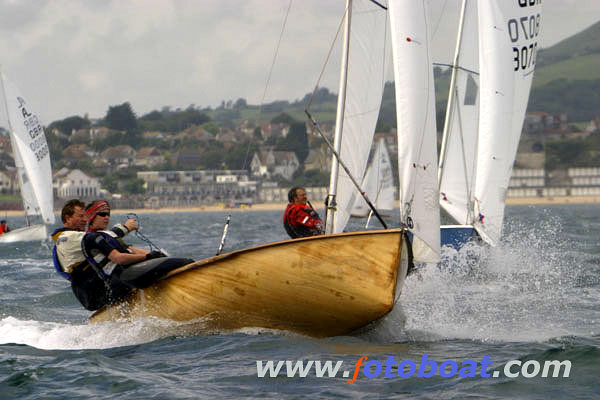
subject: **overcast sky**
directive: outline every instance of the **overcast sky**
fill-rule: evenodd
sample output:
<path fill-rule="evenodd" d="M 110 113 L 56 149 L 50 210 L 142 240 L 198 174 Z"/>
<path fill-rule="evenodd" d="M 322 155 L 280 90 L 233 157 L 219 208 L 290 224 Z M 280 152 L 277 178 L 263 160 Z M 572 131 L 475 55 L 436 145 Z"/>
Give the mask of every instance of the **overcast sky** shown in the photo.
<path fill-rule="evenodd" d="M 223 100 L 245 98 L 251 105 L 260 103 L 289 0 L 0 0 L 0 62 L 3 70 L 18 87 L 46 124 L 69 116 L 89 114 L 91 118 L 103 117 L 109 106 L 129 101 L 138 115 L 166 106 L 186 108 L 190 105 L 215 107 Z M 313 89 L 344 11 L 344 0 L 293 0 L 286 28 L 265 101 L 298 99 Z M 547 47 L 586 28 L 600 19 L 600 0 L 544 0 L 542 47 Z M 451 62 L 460 0 L 431 0 L 434 9 L 431 18 L 434 23 L 435 61 Z M 326 86 L 337 91 L 337 67 L 333 63 L 327 70 Z"/>

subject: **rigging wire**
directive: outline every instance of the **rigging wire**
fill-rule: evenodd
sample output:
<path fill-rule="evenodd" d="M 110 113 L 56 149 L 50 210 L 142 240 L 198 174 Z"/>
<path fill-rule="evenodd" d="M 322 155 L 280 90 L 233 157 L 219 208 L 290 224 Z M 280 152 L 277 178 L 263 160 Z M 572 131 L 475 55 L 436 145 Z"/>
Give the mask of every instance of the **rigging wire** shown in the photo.
<path fill-rule="evenodd" d="M 160 251 L 164 254 L 167 255 L 166 251 L 160 248 L 150 240 L 150 239 L 140 232 L 140 227 L 138 223 L 138 227 L 139 228 L 134 231 L 135 236 L 137 237 L 144 242 L 150 247 L 150 251 L 157 250 L 155 251 Z M 138 217 L 136 213 L 129 213 L 125 215 L 127 219 L 134 219 L 136 222 L 139 221 Z"/>
<path fill-rule="evenodd" d="M 309 100 L 305 108 L 307 110 L 309 110 L 312 103 L 314 97 L 318 89 L 326 68 L 329 62 L 329 60 L 333 52 L 335 44 L 336 43 L 348 13 L 348 8 L 347 6 L 345 12 L 341 20 L 327 55 L 321 71 L 316 82 L 315 87 Z"/>
<path fill-rule="evenodd" d="M 284 19 L 282 27 L 276 47 L 275 52 L 270 69 L 268 75 L 263 94 L 259 108 L 259 117 L 260 117 L 262 109 L 272 74 L 276 61 L 279 51 L 281 43 L 285 30 L 287 23 L 288 18 L 291 8 L 293 0 L 290 0 L 288 6 Z"/>
<path fill-rule="evenodd" d="M 431 36 L 432 40 L 436 35 L 438 31 L 441 24 L 441 20 L 445 13 L 446 5 L 447 7 L 448 0 L 445 0 L 440 13 L 440 18 L 439 16 L 438 20 L 435 25 L 435 29 L 432 34 Z"/>
<path fill-rule="evenodd" d="M 289 0 L 289 2 L 280 33 L 271 65 L 268 74 L 267 79 L 259 107 L 258 114 L 256 120 L 257 126 L 261 127 L 260 126 L 260 119 L 262 112 L 262 110 L 272 75 L 279 51 L 282 40 L 287 24 L 288 16 L 289 16 L 293 0 Z M 251 143 L 249 140 L 246 152 L 242 169 L 246 169 Z"/>
<path fill-rule="evenodd" d="M 319 74 L 313 91 L 304 109 L 307 111 L 311 108 L 310 107 L 318 89 L 321 82 L 326 69 L 341 31 L 346 17 L 348 12 L 348 7 L 346 7 L 345 11 L 341 19 L 336 32 L 332 41 L 324 63 L 322 68 Z M 328 163 L 326 155 L 324 163 L 321 157 L 320 151 L 317 155 L 319 159 L 320 169 L 321 173 L 325 171 L 324 165 Z M 316 137 L 314 126 L 311 122 L 310 126 L 311 128 L 311 134 Z M 325 148 L 327 148 L 327 144 L 325 142 Z M 321 145 L 321 149 L 323 148 Z"/>

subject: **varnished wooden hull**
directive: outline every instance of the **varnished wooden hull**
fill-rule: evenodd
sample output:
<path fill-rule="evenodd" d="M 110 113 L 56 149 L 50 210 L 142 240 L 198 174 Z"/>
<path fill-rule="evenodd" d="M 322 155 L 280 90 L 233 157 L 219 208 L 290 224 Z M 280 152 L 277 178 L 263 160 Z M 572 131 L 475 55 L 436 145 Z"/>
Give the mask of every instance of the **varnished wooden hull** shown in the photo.
<path fill-rule="evenodd" d="M 393 306 L 397 280 L 400 288 L 406 274 L 406 266 L 400 267 L 401 229 L 357 232 L 284 241 L 232 252 L 193 263 L 175 270 L 149 288 L 137 292 L 128 300 L 97 312 L 91 318 L 92 322 L 153 316 L 178 321 L 192 322 L 197 321 L 207 330 L 257 327 L 287 330 L 315 337 L 333 336 L 348 333 L 367 324 L 389 312 Z"/>

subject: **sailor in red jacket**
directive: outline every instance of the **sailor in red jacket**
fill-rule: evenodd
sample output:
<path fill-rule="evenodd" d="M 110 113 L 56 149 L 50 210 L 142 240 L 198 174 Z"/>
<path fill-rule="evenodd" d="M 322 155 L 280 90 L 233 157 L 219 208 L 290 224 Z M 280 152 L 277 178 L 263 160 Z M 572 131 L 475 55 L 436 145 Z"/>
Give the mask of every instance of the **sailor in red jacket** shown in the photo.
<path fill-rule="evenodd" d="M 283 220 L 284 228 L 291 238 L 295 238 L 311 236 L 323 234 L 323 223 L 318 214 L 307 201 L 307 197 L 305 189 L 301 187 L 293 187 L 288 193 L 288 199 L 290 202 L 287 207 L 283 216 Z"/>
<path fill-rule="evenodd" d="M 1 220 L 0 223 L 0 235 L 4 234 L 5 233 L 10 232 L 10 228 L 7 225 L 5 220 Z"/>

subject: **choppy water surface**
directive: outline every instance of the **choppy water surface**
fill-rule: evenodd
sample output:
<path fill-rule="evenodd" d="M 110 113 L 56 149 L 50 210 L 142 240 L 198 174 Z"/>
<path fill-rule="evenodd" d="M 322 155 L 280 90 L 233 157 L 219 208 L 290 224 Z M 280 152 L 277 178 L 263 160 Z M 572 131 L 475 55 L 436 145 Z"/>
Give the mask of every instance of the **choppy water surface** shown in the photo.
<path fill-rule="evenodd" d="M 88 312 L 79 307 L 66 282 L 52 270 L 49 246 L 37 243 L 0 246 L 0 398 L 255 398 L 392 397 L 443 398 L 600 398 L 600 268 L 600 205 L 573 205 L 569 206 L 508 207 L 504 241 L 496 249 L 472 246 L 460 252 L 445 248 L 443 266 L 427 266 L 408 278 L 398 306 L 383 320 L 356 335 L 316 340 L 284 332 L 254 329 L 197 336 L 189 334 L 185 326 L 166 321 L 148 319 L 132 323 L 87 325 Z M 286 377 L 282 371 L 277 378 L 257 378 L 256 360 L 328 360 L 345 362 L 343 369 L 354 371 L 354 364 L 362 355 L 383 362 L 391 355 L 397 360 L 420 360 L 424 354 L 437 361 L 491 358 L 499 369 L 509 360 L 571 360 L 572 368 L 569 378 L 530 378 L 432 377 L 386 378 L 383 372 L 376 378 L 359 377 L 352 385 L 347 383 L 348 378 Z M 199 259 L 213 255 L 218 247 L 226 212 L 140 215 L 141 231 L 172 254 Z M 280 212 L 233 212 L 225 250 L 237 249 L 285 238 Z M 14 228 L 21 223 L 20 218 L 7 218 Z M 358 229 L 363 221 L 352 221 L 352 227 Z"/>

